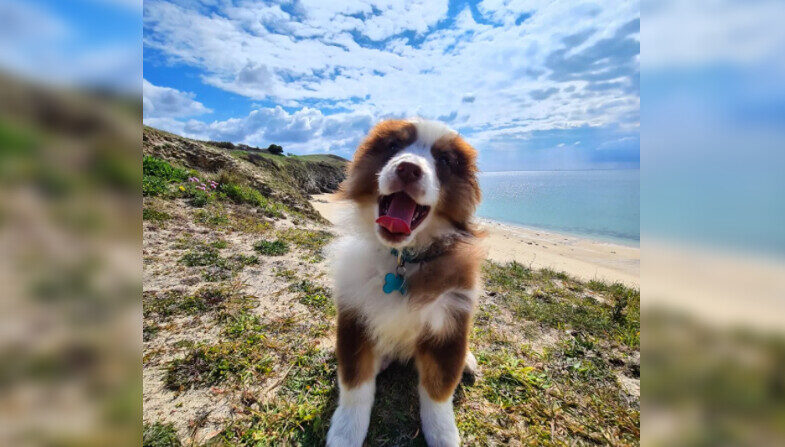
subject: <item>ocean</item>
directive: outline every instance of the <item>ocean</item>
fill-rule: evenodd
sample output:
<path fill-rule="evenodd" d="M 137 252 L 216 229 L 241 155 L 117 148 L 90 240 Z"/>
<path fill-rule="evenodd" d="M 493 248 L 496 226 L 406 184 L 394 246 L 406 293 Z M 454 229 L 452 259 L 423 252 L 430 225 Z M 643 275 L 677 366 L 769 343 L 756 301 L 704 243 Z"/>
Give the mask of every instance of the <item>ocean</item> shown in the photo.
<path fill-rule="evenodd" d="M 640 170 L 588 170 L 584 171 L 521 171 L 481 173 L 479 177 L 484 198 L 477 212 L 479 217 L 521 226 L 571 234 L 599 240 L 638 246 L 640 242 Z"/>

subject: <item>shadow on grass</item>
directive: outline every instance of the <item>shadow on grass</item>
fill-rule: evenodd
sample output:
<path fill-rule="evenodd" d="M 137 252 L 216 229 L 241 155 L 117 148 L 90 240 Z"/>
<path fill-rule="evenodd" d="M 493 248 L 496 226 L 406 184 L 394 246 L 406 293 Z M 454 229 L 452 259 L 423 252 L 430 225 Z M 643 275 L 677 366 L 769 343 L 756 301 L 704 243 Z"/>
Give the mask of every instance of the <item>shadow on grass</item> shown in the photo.
<path fill-rule="evenodd" d="M 422 432 L 419 412 L 418 377 L 414 362 L 403 363 L 394 362 L 376 378 L 376 395 L 365 445 L 372 446 L 427 446 Z M 458 408 L 462 402 L 464 384 L 469 380 L 465 376 L 455 393 L 454 405 Z"/>

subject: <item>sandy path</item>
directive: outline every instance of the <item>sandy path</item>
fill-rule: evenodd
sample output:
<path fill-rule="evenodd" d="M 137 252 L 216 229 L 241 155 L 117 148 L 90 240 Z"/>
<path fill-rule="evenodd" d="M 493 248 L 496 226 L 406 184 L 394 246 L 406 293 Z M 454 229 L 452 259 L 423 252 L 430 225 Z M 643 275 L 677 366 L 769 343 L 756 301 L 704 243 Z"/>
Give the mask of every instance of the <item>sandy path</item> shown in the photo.
<path fill-rule="evenodd" d="M 509 225 L 487 220 L 481 220 L 482 226 L 489 232 L 486 241 L 489 259 L 500 262 L 517 261 L 533 268 L 549 268 L 559 271 L 563 271 L 575 277 L 585 280 L 597 279 L 613 282 L 617 281 L 630 286 L 639 287 L 640 265 L 640 248 L 597 241 L 579 237 Z M 350 205 L 336 200 L 332 193 L 313 196 L 312 204 L 324 217 L 333 222 Z"/>

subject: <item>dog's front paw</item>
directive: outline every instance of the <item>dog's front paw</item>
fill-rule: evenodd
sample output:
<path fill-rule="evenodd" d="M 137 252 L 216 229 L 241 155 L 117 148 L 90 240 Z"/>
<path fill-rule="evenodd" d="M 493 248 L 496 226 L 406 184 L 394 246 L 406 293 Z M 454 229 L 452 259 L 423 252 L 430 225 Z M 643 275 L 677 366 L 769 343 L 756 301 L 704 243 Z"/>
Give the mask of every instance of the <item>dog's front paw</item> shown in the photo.
<path fill-rule="evenodd" d="M 422 427 L 424 436 L 429 447 L 456 447 L 460 445 L 460 439 L 458 430 L 455 422 L 451 398 L 443 402 L 434 402 L 420 386 L 420 398 Z"/>
<path fill-rule="evenodd" d="M 352 408 L 344 406 L 338 406 L 332 419 L 326 442 L 327 447 L 361 447 L 367 431 L 369 415 L 365 415 L 356 408 Z"/>
<path fill-rule="evenodd" d="M 428 447 L 458 447 L 460 444 L 460 439 L 457 427 L 453 423 L 452 427 L 444 427 L 437 430 L 424 430 L 424 434 Z"/>

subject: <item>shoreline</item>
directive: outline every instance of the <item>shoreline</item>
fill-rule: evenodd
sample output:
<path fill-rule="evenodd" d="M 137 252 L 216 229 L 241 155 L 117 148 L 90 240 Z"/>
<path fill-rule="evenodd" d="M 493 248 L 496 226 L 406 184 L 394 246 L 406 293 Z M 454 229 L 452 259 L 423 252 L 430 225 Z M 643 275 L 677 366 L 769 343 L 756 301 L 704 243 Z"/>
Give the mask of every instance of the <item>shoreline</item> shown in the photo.
<path fill-rule="evenodd" d="M 520 229 L 533 232 L 546 233 L 579 239 L 584 239 L 598 243 L 605 243 L 611 245 L 640 249 L 640 240 L 636 241 L 608 236 L 585 234 L 574 232 L 546 229 L 505 221 L 482 217 L 477 217 L 476 220 L 482 224 L 496 224 L 511 227 L 511 229 Z"/>
<path fill-rule="evenodd" d="M 628 286 L 639 288 L 640 280 L 640 248 L 626 245 L 562 233 L 519 226 L 478 217 L 479 225 L 488 232 L 484 242 L 488 250 L 487 258 L 493 261 L 503 263 L 515 261 L 534 269 L 549 268 L 556 271 L 562 271 L 581 280 L 587 281 L 595 279 L 613 283 L 618 282 Z M 311 204 L 328 220 L 332 222 L 348 205 L 337 200 L 333 194 L 321 194 L 311 197 Z"/>

